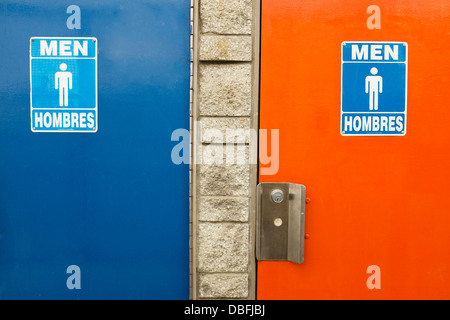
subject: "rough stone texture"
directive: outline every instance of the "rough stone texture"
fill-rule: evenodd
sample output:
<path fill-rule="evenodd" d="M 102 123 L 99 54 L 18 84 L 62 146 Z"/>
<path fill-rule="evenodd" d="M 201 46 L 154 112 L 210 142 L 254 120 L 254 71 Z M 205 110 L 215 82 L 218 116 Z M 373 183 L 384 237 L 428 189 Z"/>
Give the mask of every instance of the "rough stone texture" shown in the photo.
<path fill-rule="evenodd" d="M 202 132 L 201 141 L 203 143 L 250 143 L 250 126 L 251 125 L 250 118 L 201 118 L 200 120 Z"/>
<path fill-rule="evenodd" d="M 203 165 L 200 166 L 199 173 L 199 177 L 200 195 L 207 196 L 243 196 L 248 197 L 250 194 L 250 175 L 249 152 L 249 146 L 243 145 L 232 145 L 231 151 L 222 145 L 216 145 L 212 144 L 207 146 L 203 145 L 202 149 L 203 159 Z"/>
<path fill-rule="evenodd" d="M 199 207 L 199 221 L 224 221 L 247 222 L 249 217 L 249 203 L 248 198 L 232 197 L 201 197 Z"/>
<path fill-rule="evenodd" d="M 200 195 L 221 196 L 219 195 L 228 196 L 250 196 L 249 182 L 250 178 L 250 165 L 202 165 L 200 171 Z"/>
<path fill-rule="evenodd" d="M 193 194 L 195 215 L 193 227 L 194 243 L 193 274 L 194 298 L 207 299 L 255 299 L 254 228 L 250 223 L 254 223 L 253 201 L 252 197 L 256 183 L 256 171 L 252 164 L 257 164 L 257 130 L 251 130 L 258 109 L 252 91 L 257 89 L 257 79 L 253 75 L 259 66 L 257 61 L 253 61 L 255 50 L 253 43 L 259 40 L 252 34 L 254 21 L 253 10 L 259 8 L 259 2 L 252 0 L 198 0 L 195 12 L 199 20 L 196 24 L 195 50 L 194 77 L 196 88 L 193 92 L 193 124 L 192 128 L 195 150 L 193 150 L 195 179 Z"/>
<path fill-rule="evenodd" d="M 248 295 L 248 274 L 202 274 L 199 278 L 199 290 L 200 298 L 227 298 L 231 299 L 236 298 L 246 298 Z"/>
<path fill-rule="evenodd" d="M 252 61 L 252 40 L 251 36 L 234 36 L 202 35 L 200 38 L 199 59 L 203 61 Z"/>
<path fill-rule="evenodd" d="M 201 29 L 202 33 L 233 34 L 245 34 L 250 35 L 252 31 L 252 0 L 200 0 L 200 11 Z"/>
<path fill-rule="evenodd" d="M 201 116 L 249 116 L 251 111 L 251 103 L 252 99 L 251 94 L 252 89 L 251 84 L 251 64 L 243 63 L 245 64 L 201 64 L 199 70 L 199 80 L 200 84 L 199 95 L 199 111 Z"/>
<path fill-rule="evenodd" d="M 240 272 L 248 272 L 249 254 L 249 225 L 241 223 L 200 223 L 198 234 L 198 271 L 201 273 Z"/>

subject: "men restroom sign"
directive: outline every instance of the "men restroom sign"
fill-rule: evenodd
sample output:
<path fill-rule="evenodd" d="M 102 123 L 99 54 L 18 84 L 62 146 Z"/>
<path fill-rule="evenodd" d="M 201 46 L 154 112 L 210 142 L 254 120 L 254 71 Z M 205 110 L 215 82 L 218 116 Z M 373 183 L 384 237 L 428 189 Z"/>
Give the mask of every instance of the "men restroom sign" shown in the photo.
<path fill-rule="evenodd" d="M 33 132 L 96 132 L 98 128 L 97 121 L 98 116 L 97 93 L 97 40 L 93 38 L 43 38 L 35 37 L 30 39 L 30 70 L 31 92 L 31 127 Z"/>
<path fill-rule="evenodd" d="M 401 136 L 406 134 L 407 96 L 407 43 L 401 42 L 343 42 L 341 46 L 341 134 L 355 136 Z"/>

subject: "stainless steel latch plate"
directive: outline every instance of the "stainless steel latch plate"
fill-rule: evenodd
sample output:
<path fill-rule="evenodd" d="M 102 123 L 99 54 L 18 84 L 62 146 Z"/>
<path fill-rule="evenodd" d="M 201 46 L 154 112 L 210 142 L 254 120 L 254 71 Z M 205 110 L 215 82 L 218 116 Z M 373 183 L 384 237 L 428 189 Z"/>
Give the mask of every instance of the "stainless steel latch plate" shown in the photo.
<path fill-rule="evenodd" d="M 287 183 L 260 183 L 257 188 L 257 246 L 256 251 L 257 259 L 261 261 L 289 261 L 300 264 L 304 261 L 305 196 L 306 192 L 305 186 L 297 184 Z"/>

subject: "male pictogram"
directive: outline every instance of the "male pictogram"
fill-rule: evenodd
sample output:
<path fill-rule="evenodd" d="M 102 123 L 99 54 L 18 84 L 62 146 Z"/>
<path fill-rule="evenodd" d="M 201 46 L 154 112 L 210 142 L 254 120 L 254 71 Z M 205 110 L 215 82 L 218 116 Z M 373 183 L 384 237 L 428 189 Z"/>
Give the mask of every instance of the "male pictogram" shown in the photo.
<path fill-rule="evenodd" d="M 68 105 L 68 93 L 72 88 L 72 73 L 67 71 L 67 66 L 64 62 L 60 66 L 60 71 L 55 73 L 55 89 L 60 91 L 59 92 L 59 106 L 63 106 L 67 107 Z"/>
<path fill-rule="evenodd" d="M 373 67 L 369 72 L 373 75 L 365 77 L 365 93 L 369 93 L 369 109 L 372 110 L 378 110 L 378 95 L 382 93 L 383 89 L 383 79 L 381 76 L 377 76 L 378 70 L 377 68 Z"/>

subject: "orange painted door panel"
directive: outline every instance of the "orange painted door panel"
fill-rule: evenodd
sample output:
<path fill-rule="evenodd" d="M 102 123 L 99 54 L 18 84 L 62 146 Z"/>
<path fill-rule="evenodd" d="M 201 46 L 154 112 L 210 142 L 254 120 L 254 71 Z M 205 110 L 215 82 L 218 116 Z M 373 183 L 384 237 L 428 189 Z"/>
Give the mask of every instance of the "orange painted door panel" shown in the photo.
<path fill-rule="evenodd" d="M 261 83 L 260 129 L 279 129 L 279 171 L 274 175 L 260 175 L 260 182 L 291 182 L 305 185 L 310 203 L 306 205 L 306 223 L 305 258 L 304 263 L 258 261 L 257 299 L 450 299 L 450 9 L 450 2 L 435 0 L 378 0 L 371 2 L 356 0 L 262 0 Z M 408 43 L 407 131 L 405 136 L 390 137 L 380 136 L 342 136 L 340 130 L 341 100 L 341 45 L 342 41 L 391 41 Z M 371 4 L 380 7 L 380 29 L 369 29 L 367 21 L 373 15 L 366 11 Z"/>

